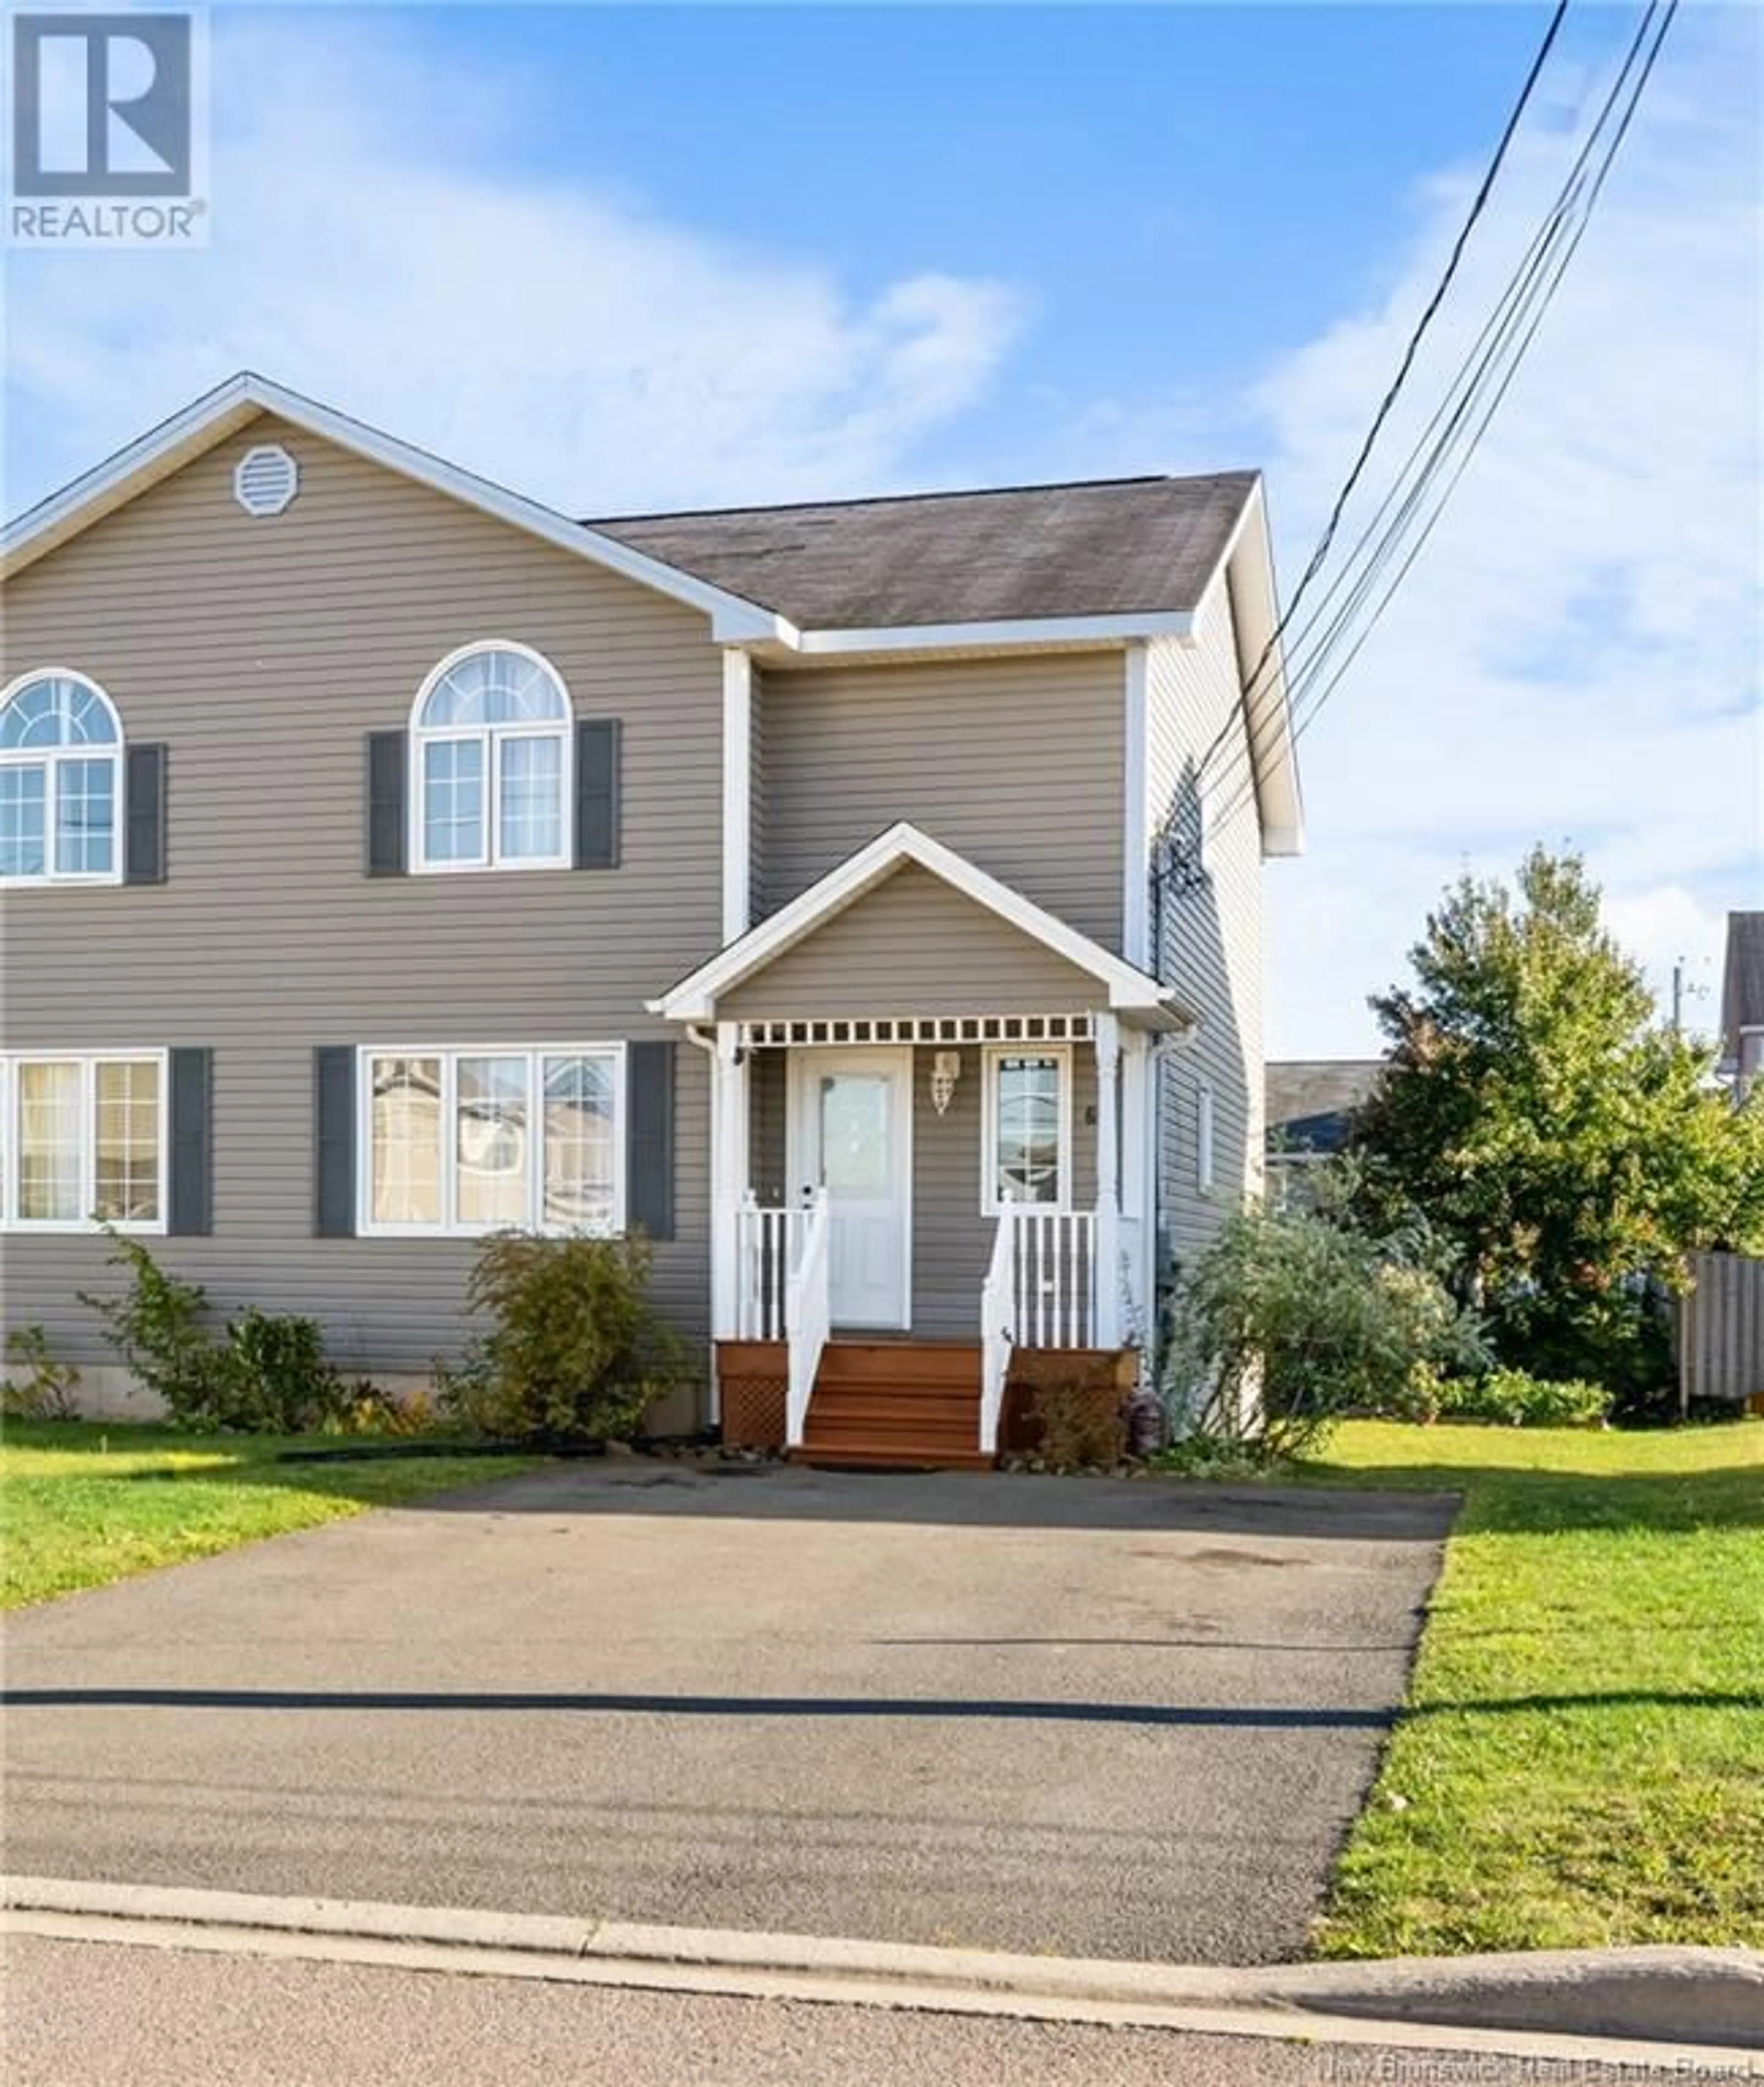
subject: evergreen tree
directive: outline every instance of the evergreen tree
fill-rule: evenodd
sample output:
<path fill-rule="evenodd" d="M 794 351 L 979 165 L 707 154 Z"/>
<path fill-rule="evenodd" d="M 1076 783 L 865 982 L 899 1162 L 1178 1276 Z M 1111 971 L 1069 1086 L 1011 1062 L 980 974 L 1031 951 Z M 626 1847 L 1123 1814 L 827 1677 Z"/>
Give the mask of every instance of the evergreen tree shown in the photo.
<path fill-rule="evenodd" d="M 1450 1245 L 1457 1294 L 1482 1312 L 1503 1359 L 1544 1375 L 1600 1378 L 1632 1401 L 1662 1390 L 1669 1369 L 1661 1293 L 1681 1284 L 1684 1254 L 1702 1248 L 1764 1250 L 1764 1109 L 1736 1109 L 1710 1080 L 1710 1056 L 1663 1027 L 1641 973 L 1601 927 L 1599 891 L 1576 855 L 1553 856 L 1539 847 L 1522 864 L 1515 887 L 1465 877 L 1447 892 L 1411 954 L 1415 980 L 1370 1002 L 1390 1046 L 1388 1069 L 1356 1125 L 1365 1213 L 1382 1226 L 1416 1212 Z"/>

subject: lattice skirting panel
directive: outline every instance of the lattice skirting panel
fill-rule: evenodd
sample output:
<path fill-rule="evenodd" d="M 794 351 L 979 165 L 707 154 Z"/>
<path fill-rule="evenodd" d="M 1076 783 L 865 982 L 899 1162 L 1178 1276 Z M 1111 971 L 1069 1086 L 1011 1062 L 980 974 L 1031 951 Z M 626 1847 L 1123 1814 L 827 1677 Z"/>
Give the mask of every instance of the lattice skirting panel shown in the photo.
<path fill-rule="evenodd" d="M 1138 1359 L 1133 1351 L 1017 1350 L 1010 1356 L 1000 1432 L 1000 1448 L 1007 1453 L 1032 1454 L 1041 1448 L 1042 1425 L 1036 1407 L 1036 1393 L 1043 1385 L 1060 1389 L 1078 1399 L 1103 1433 L 1113 1436 L 1118 1451 L 1125 1442 L 1125 1411 L 1136 1384 Z"/>
<path fill-rule="evenodd" d="M 787 1423 L 788 1364 L 784 1342 L 732 1342 L 722 1344 L 718 1353 L 721 1432 L 728 1446 L 756 1449 L 780 1449 L 784 1445 Z"/>

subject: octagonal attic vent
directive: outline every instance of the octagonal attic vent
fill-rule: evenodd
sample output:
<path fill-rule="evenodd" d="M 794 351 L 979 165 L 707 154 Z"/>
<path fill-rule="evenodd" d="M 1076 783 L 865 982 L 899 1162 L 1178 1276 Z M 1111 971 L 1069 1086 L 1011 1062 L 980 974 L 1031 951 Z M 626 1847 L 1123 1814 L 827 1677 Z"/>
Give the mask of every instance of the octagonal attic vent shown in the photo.
<path fill-rule="evenodd" d="M 299 480 L 298 466 L 293 456 L 280 446 L 267 445 L 252 447 L 237 465 L 234 480 L 235 497 L 240 506 L 254 517 L 263 518 L 277 515 L 288 507 L 297 493 Z"/>

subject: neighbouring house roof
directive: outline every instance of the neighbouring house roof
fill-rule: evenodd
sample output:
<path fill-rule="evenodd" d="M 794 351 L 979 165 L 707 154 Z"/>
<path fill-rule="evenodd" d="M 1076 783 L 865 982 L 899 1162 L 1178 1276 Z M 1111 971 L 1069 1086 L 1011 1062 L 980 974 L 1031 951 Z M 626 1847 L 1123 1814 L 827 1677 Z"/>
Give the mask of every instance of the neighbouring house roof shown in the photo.
<path fill-rule="evenodd" d="M 733 941 L 650 1005 L 650 1011 L 672 1019 L 698 1022 L 715 1018 L 719 1000 L 911 863 L 917 865 L 1099 982 L 1099 1000 L 1147 1027 L 1172 1031 L 1193 1026 L 1194 1018 L 1172 1000 L 1164 985 L 907 822 L 886 829 L 786 905 Z"/>
<path fill-rule="evenodd" d="M 1161 612 L 1191 614 L 1214 580 L 1258 484 L 1258 474 L 1246 471 L 1202 476 L 1149 477 L 592 520 L 585 526 L 784 616 L 801 630 L 936 625 Z"/>
<path fill-rule="evenodd" d="M 1721 1016 L 1723 1058 L 1736 1061 L 1740 1056 L 1740 1038 L 1742 1029 L 1764 1027 L 1764 911 L 1730 911 L 1728 916 L 1725 965 Z"/>
<path fill-rule="evenodd" d="M 1265 1069 L 1266 1146 L 1270 1159 L 1339 1153 L 1346 1145 L 1353 1112 L 1369 1099 L 1384 1068 L 1383 1061 L 1269 1061 Z"/>

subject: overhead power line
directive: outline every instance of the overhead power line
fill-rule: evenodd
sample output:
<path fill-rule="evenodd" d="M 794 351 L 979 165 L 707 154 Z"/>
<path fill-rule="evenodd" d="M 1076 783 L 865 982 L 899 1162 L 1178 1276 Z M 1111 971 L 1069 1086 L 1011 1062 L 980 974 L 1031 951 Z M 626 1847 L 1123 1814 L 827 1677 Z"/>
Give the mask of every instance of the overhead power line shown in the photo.
<path fill-rule="evenodd" d="M 1562 186 L 1448 390 L 1335 580 L 1299 635 L 1301 646 L 1344 586 L 1348 592 L 1319 639 L 1288 672 L 1288 698 L 1296 738 L 1305 735 L 1347 673 L 1423 548 L 1516 376 L 1591 221 L 1591 214 L 1631 124 L 1681 0 L 1650 0 L 1616 78 Z M 1230 787 L 1208 819 L 1209 830 L 1215 833 L 1254 798 L 1254 749 L 1246 731 L 1215 782 Z M 1396 570 L 1380 591 L 1380 583 L 1394 563 Z"/>
<path fill-rule="evenodd" d="M 1250 685 L 1261 676 L 1283 638 L 1288 625 L 1327 557 L 1348 504 L 1366 467 L 1377 440 L 1407 382 L 1420 347 L 1456 275 L 1472 232 L 1484 211 L 1511 144 L 1565 17 L 1570 0 L 1558 1 L 1437 281 L 1406 344 L 1396 373 L 1376 411 L 1356 456 L 1343 482 L 1309 562 L 1248 679 Z M 1230 732 L 1227 725 L 1202 755 L 1199 765 L 1203 770 Z"/>

